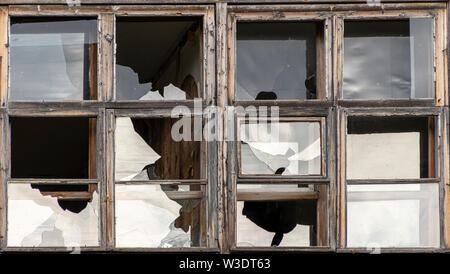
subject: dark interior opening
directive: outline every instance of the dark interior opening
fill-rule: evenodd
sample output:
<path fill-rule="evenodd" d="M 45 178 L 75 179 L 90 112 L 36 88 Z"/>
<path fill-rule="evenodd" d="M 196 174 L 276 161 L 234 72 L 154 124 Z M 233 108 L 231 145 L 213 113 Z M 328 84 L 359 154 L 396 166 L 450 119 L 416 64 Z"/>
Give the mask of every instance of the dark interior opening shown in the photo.
<path fill-rule="evenodd" d="M 11 178 L 26 178 L 67 179 L 89 179 L 89 118 L 70 117 L 58 118 L 60 117 L 36 118 L 11 117 Z"/>

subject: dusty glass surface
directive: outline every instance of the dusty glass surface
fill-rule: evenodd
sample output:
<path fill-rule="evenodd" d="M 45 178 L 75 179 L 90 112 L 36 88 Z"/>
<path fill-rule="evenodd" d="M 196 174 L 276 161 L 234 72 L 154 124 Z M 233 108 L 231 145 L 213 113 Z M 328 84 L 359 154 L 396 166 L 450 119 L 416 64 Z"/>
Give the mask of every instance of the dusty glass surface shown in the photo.
<path fill-rule="evenodd" d="M 172 128 L 176 122 L 181 120 L 168 118 L 154 118 L 150 119 L 140 118 L 117 117 L 116 121 L 115 136 L 115 181 L 133 181 L 171 179 L 200 179 L 201 175 L 201 141 L 176 141 L 172 139 L 171 132 Z"/>
<path fill-rule="evenodd" d="M 118 18 L 116 25 L 117 33 L 116 78 L 116 100 L 182 100 L 200 98 L 201 76 L 201 53 L 202 37 L 201 22 L 192 18 L 159 19 L 155 18 L 134 18 Z"/>
<path fill-rule="evenodd" d="M 435 167 L 428 160 L 434 152 L 434 136 L 430 130 L 434 124 L 433 118 L 425 117 L 349 117 L 348 121 L 347 144 L 347 179 L 413 179 L 435 177 Z"/>
<path fill-rule="evenodd" d="M 262 202 L 246 201 L 237 201 L 237 238 L 236 240 L 237 246 L 257 247 L 274 246 L 312 246 L 316 245 L 317 234 L 316 227 L 316 200 L 299 200 L 297 201 L 266 201 Z"/>
<path fill-rule="evenodd" d="M 187 247 L 200 245 L 200 213 L 201 201 L 198 199 L 177 199 L 173 194 L 189 191 L 189 186 L 155 185 L 123 185 L 118 184 L 115 186 L 116 242 L 116 247 Z"/>
<path fill-rule="evenodd" d="M 413 18 L 404 20 L 356 21 L 346 21 L 344 25 L 343 98 L 348 99 L 373 99 L 420 98 L 434 98 L 434 92 L 433 73 L 434 69 L 433 62 L 433 18 Z"/>
<path fill-rule="evenodd" d="M 321 147 L 320 122 L 291 122 L 269 123 L 252 123 L 244 123 L 240 125 L 240 150 L 241 174 L 248 175 L 252 174 L 275 175 L 317 175 L 321 173 Z"/>
<path fill-rule="evenodd" d="M 71 19 L 59 20 L 49 19 L 11 18 L 10 51 L 10 100 L 91 100 L 91 85 L 95 89 L 96 82 L 92 80 L 96 72 L 90 62 L 97 62 L 97 21 L 93 19 Z"/>
<path fill-rule="evenodd" d="M 83 206 L 74 212 L 65 207 L 63 208 L 64 203 L 59 199 L 34 188 L 29 184 L 8 184 L 8 223 L 7 227 L 8 231 L 7 244 L 10 247 L 72 247 L 99 246 L 99 197 L 97 191 L 93 191 L 90 200 L 85 202 Z"/>
<path fill-rule="evenodd" d="M 396 185 L 392 184 L 384 185 L 376 184 L 378 185 L 347 185 L 347 247 L 439 247 L 440 243 L 439 228 L 439 184 L 416 184 Z"/>
<path fill-rule="evenodd" d="M 298 192 L 307 192 L 314 191 L 314 187 L 313 185 L 303 184 L 237 184 L 237 189 L 239 193 L 252 192 L 266 193 L 287 192 L 293 193 Z"/>
<path fill-rule="evenodd" d="M 312 99 L 317 99 L 316 84 L 316 36 L 323 31 L 322 23 L 305 22 L 259 23 L 238 23 L 236 37 L 236 67 L 235 98 L 239 100 Z"/>

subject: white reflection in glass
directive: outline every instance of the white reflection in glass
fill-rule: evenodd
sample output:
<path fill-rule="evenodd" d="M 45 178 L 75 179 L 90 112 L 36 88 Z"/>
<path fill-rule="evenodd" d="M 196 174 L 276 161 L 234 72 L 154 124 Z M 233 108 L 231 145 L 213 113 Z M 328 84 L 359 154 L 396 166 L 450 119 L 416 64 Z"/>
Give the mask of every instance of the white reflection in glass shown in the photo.
<path fill-rule="evenodd" d="M 433 98 L 434 94 L 433 87 L 433 19 L 418 18 L 401 21 L 365 21 L 361 22 L 351 21 L 345 23 L 344 46 L 343 91 L 345 99 L 420 98 Z"/>
<path fill-rule="evenodd" d="M 241 154 L 241 174 L 268 174 L 289 175 L 320 174 L 321 164 L 321 151 L 320 124 L 317 122 L 290 122 L 288 123 L 272 123 L 271 125 L 264 123 L 251 123 L 241 124 L 240 128 Z"/>
<path fill-rule="evenodd" d="M 8 184 L 8 246 L 13 247 L 74 247 L 95 246 L 99 245 L 99 198 L 97 192 L 93 193 L 92 199 L 82 211 L 75 213 L 68 210 L 63 210 L 59 204 L 57 198 L 42 195 L 39 190 L 32 188 L 30 184 Z"/>
<path fill-rule="evenodd" d="M 439 247 L 440 240 L 439 229 L 439 188 L 438 184 L 408 184 L 404 185 L 347 185 L 347 247 Z"/>
<path fill-rule="evenodd" d="M 11 25 L 10 48 L 11 85 L 10 100 L 77 100 L 90 99 L 90 78 L 92 73 L 90 69 L 90 59 L 95 57 L 90 54 L 97 54 L 93 45 L 97 43 L 96 30 L 96 20 L 81 20 L 77 21 L 43 22 L 14 23 Z"/>

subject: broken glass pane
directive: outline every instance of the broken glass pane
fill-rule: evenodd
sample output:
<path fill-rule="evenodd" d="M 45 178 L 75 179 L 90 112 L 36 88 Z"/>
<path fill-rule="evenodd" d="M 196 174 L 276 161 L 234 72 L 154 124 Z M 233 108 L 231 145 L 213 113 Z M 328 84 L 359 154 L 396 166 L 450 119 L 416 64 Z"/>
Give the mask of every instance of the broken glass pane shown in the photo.
<path fill-rule="evenodd" d="M 429 131 L 433 125 L 433 118 L 425 117 L 349 117 L 348 122 L 347 147 L 347 179 L 413 179 L 434 177 L 434 166 L 427 160 L 433 157 L 428 155 L 434 152 L 434 133 Z"/>
<path fill-rule="evenodd" d="M 96 99 L 96 65 L 91 65 L 97 63 L 97 19 L 74 19 L 66 18 L 62 20 L 45 18 L 11 18 L 10 53 L 10 64 L 11 82 L 10 100 L 89 100 Z"/>
<path fill-rule="evenodd" d="M 439 228 L 439 184 L 423 184 L 381 185 L 351 185 L 347 186 L 347 247 L 439 247 L 440 243 Z"/>
<path fill-rule="evenodd" d="M 284 122 L 282 123 L 249 123 L 241 124 L 240 128 L 241 154 L 241 173 L 246 175 L 253 174 L 276 175 L 317 175 L 321 174 L 321 147 L 320 122 Z"/>
<path fill-rule="evenodd" d="M 434 98 L 433 67 L 433 18 L 413 18 L 404 20 L 356 21 L 345 21 L 344 40 L 343 95 L 344 99 L 372 99 L 417 98 Z"/>
<path fill-rule="evenodd" d="M 295 200 L 291 201 L 237 201 L 237 246 L 252 246 L 256 247 L 273 246 L 312 246 L 316 245 L 317 239 L 317 233 L 316 200 Z"/>
<path fill-rule="evenodd" d="M 116 23 L 117 35 L 116 84 L 116 100 L 182 100 L 200 98 L 201 64 L 201 56 L 202 34 L 201 21 L 190 18 L 163 19 L 151 18 L 125 18 L 118 18 Z"/>
<path fill-rule="evenodd" d="M 200 246 L 201 241 L 200 236 L 200 219 L 201 199 L 186 199 L 176 195 L 179 194 L 188 193 L 190 190 L 200 186 L 148 185 L 122 185 L 118 184 L 115 186 L 116 241 L 116 247 L 183 247 Z"/>
<path fill-rule="evenodd" d="M 237 60 L 236 71 L 236 89 L 235 96 L 237 100 L 255 100 L 298 99 L 314 99 L 319 98 L 318 93 L 322 90 L 316 90 L 316 84 L 319 77 L 317 72 L 322 68 L 317 68 L 316 51 L 320 50 L 321 45 L 316 45 L 317 41 L 323 34 L 323 24 L 319 22 L 303 22 L 259 23 L 238 23 L 236 38 L 236 56 Z"/>
<path fill-rule="evenodd" d="M 179 120 L 170 118 L 139 118 L 119 117 L 116 119 L 115 142 L 115 180 L 117 181 L 179 179 L 200 179 L 200 174 L 201 142 L 195 141 L 186 141 L 182 140 L 178 142 L 172 139 L 171 134 L 172 126 Z"/>
<path fill-rule="evenodd" d="M 99 246 L 99 199 L 98 194 L 95 190 L 90 193 L 90 199 L 85 201 L 83 209 L 74 210 L 64 202 L 69 202 L 71 201 L 58 198 L 34 188 L 29 184 L 15 184 L 8 184 L 8 246 L 13 247 L 72 247 Z"/>

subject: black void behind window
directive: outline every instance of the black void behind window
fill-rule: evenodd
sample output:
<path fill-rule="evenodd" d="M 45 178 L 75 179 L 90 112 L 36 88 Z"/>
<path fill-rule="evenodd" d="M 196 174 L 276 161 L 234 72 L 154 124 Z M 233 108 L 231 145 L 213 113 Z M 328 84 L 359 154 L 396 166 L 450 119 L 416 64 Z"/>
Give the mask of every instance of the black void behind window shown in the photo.
<path fill-rule="evenodd" d="M 354 116 L 348 118 L 347 137 L 347 179 L 408 179 L 431 178 L 435 177 L 435 137 L 434 130 L 435 118 L 431 117 L 364 117 Z"/>
<path fill-rule="evenodd" d="M 28 178 L 89 179 L 89 118 L 78 118 L 74 117 L 60 118 L 53 117 L 45 118 L 32 118 L 10 117 L 11 127 L 11 178 Z"/>
<path fill-rule="evenodd" d="M 344 53 L 343 76 L 343 99 L 373 99 L 420 98 L 434 98 L 433 67 L 433 18 L 415 18 L 414 19 L 369 21 L 346 21 L 344 25 Z"/>
<path fill-rule="evenodd" d="M 52 18 L 23 17 L 19 18 L 11 18 L 10 53 L 10 80 L 11 86 L 9 100 L 54 100 L 58 101 L 71 100 L 97 100 L 97 94 L 97 20 L 86 18 Z"/>
<path fill-rule="evenodd" d="M 118 18 L 116 24 L 117 44 L 116 67 L 116 100 L 182 100 L 202 97 L 200 92 L 202 75 L 201 71 L 202 33 L 202 25 L 201 18 L 192 17 L 176 18 L 130 18 Z"/>
<path fill-rule="evenodd" d="M 236 71 L 235 96 L 236 100 L 314 99 L 322 99 L 324 93 L 323 86 L 323 68 L 317 65 L 322 61 L 323 52 L 323 22 L 287 22 L 249 23 L 243 22 L 237 24 L 236 45 Z"/>

